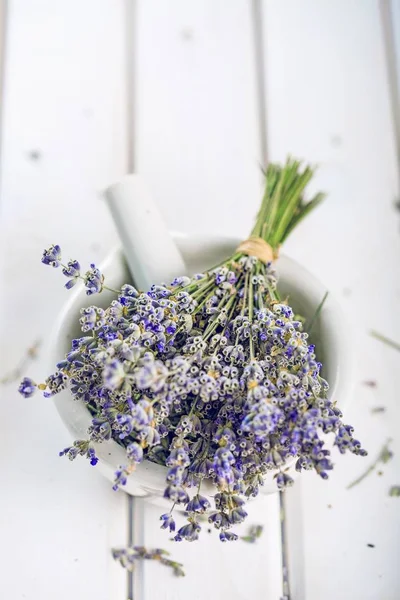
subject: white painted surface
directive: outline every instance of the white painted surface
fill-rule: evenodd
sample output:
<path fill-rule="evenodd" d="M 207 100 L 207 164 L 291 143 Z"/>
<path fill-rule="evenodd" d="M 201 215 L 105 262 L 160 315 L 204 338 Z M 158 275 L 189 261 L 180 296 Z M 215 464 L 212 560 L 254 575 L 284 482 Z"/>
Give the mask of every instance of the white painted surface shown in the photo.
<path fill-rule="evenodd" d="M 2 273 L 1 373 L 11 370 L 36 338 L 48 339 L 56 315 L 66 296 L 62 273 L 43 268 L 38 259 L 49 240 L 59 241 L 67 256 L 82 257 L 83 262 L 100 259 L 109 248 L 113 232 L 105 203 L 100 198 L 99 191 L 124 173 L 123 48 L 120 35 L 123 20 L 122 5 L 104 0 L 94 2 L 26 1 L 9 1 L 8 41 L 6 52 L 2 141 L 1 255 Z M 15 384 L 0 387 L 1 399 L 0 469 L 3 483 L 0 502 L 1 560 L 1 597 L 17 600 L 99 598 L 125 598 L 126 576 L 110 557 L 110 546 L 125 544 L 127 508 L 124 495 L 113 493 L 109 485 L 94 469 L 89 470 L 84 462 L 72 464 L 59 458 L 58 451 L 72 442 L 50 402 L 44 400 L 23 402 L 15 390 Z M 40 358 L 28 368 L 33 377 L 42 378 L 48 371 L 46 349 L 42 346 Z M 41 153 L 38 160 L 29 159 L 32 151 Z"/>
<path fill-rule="evenodd" d="M 267 3 L 266 18 L 268 22 L 267 51 L 268 101 L 271 160 L 281 160 L 288 151 L 321 164 L 314 185 L 330 192 L 328 199 L 291 237 L 285 248 L 325 281 L 329 290 L 340 298 L 352 329 L 355 349 L 353 402 L 348 406 L 347 417 L 370 452 L 370 457 L 364 460 L 353 457 L 334 457 L 337 466 L 328 483 L 306 475 L 302 482 L 302 499 L 304 522 L 305 593 L 306 600 L 331 599 L 394 600 L 400 596 L 400 578 L 395 562 L 400 550 L 399 537 L 400 522 L 398 501 L 388 497 L 389 486 L 399 482 L 399 462 L 400 440 L 396 426 L 400 416 L 395 374 L 399 366 L 400 355 L 370 337 L 367 332 L 372 328 L 400 341 L 399 299 L 400 287 L 398 260 L 400 250 L 399 213 L 394 210 L 394 199 L 398 193 L 394 143 L 378 8 L 378 3 L 373 1 L 332 2 L 309 0 L 300 3 L 286 0 L 278 3 Z M 383 476 L 372 475 L 357 487 L 346 491 L 346 486 L 373 460 L 388 437 L 393 437 L 394 461 L 382 467 Z M 386 414 L 370 414 L 371 406 L 385 405 Z M 377 380 L 376 391 L 365 387 L 362 381 Z"/>
<path fill-rule="evenodd" d="M 399 572 L 394 563 L 400 551 L 399 499 L 387 497 L 390 485 L 399 484 L 399 442 L 396 426 L 400 418 L 395 376 L 400 355 L 367 335 L 371 327 L 400 341 L 398 310 L 400 284 L 398 267 L 400 214 L 393 209 L 397 175 L 378 1 L 270 0 L 264 3 L 268 123 L 270 159 L 282 160 L 288 152 L 321 164 L 315 185 L 330 192 L 328 200 L 290 239 L 285 249 L 323 280 L 342 303 L 355 334 L 354 400 L 346 411 L 373 459 L 388 436 L 393 438 L 394 460 L 352 490 L 344 487 L 369 464 L 369 458 L 337 457 L 337 469 L 328 483 L 304 476 L 299 491 L 304 522 L 304 576 L 296 576 L 294 600 L 351 600 L 396 600 L 400 594 Z M 117 239 L 99 191 L 126 171 L 124 2 L 113 0 L 10 0 L 2 136 L 2 196 L 1 200 L 2 322 L 1 373 L 13 368 L 30 342 L 49 335 L 50 325 L 66 295 L 60 273 L 45 268 L 39 260 L 43 247 L 58 241 L 68 256 L 99 261 Z M 169 226 L 176 230 L 247 235 L 259 200 L 259 140 L 250 2 L 137 0 L 137 166 L 150 184 Z M 71 465 L 56 455 L 71 440 L 47 400 L 22 401 L 12 385 L 1 387 L 0 464 L 3 484 L 0 504 L 2 595 L 9 600 L 125 599 L 125 575 L 110 559 L 110 547 L 126 542 L 126 505 L 124 495 L 112 493 L 107 482 L 82 462 Z M 210 536 L 202 545 L 172 546 L 173 556 L 184 561 L 188 578 L 176 581 L 161 565 L 149 563 L 139 570 L 141 593 L 137 600 L 199 598 L 263 599 L 268 591 L 271 539 L 277 536 L 276 507 L 252 504 L 251 522 L 264 521 L 271 536 L 262 537 L 258 545 L 218 546 Z M 151 546 L 168 545 L 155 520 L 159 509 L 146 506 L 144 520 L 137 511 L 136 538 Z M 47 372 L 45 349 L 28 371 L 39 378 Z M 387 413 L 371 415 L 370 408 L 384 404 Z M 378 381 L 376 390 L 361 384 L 369 378 Z M 37 161 L 30 158 L 31 150 L 41 153 Z M 278 589 L 268 596 L 278 599 Z"/>

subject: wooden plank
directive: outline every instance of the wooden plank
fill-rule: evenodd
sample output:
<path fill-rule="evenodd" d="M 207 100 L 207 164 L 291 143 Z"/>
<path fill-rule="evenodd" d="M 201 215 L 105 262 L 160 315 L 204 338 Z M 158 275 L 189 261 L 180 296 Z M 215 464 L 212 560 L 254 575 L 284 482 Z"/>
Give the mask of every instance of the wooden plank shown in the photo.
<path fill-rule="evenodd" d="M 389 97 L 391 108 L 392 120 L 396 151 L 399 182 L 400 185 L 400 3 L 389 0 L 379 0 L 381 25 L 384 49 L 389 93 Z"/>
<path fill-rule="evenodd" d="M 270 157 L 281 161 L 288 152 L 320 164 L 314 187 L 329 191 L 328 200 L 292 236 L 285 249 L 324 281 L 331 293 L 339 297 L 353 334 L 355 356 L 353 376 L 355 390 L 346 398 L 337 398 L 339 406 L 347 401 L 346 422 L 353 422 L 361 439 L 370 452 L 368 460 L 333 455 L 337 466 L 328 483 L 321 481 L 313 474 L 304 474 L 301 487 L 304 539 L 304 582 L 293 597 L 320 600 L 362 598 L 368 600 L 379 598 L 396 599 L 400 588 L 399 574 L 392 560 L 399 552 L 397 505 L 388 495 L 389 486 L 395 483 L 399 465 L 399 453 L 396 424 L 400 419 L 399 406 L 392 373 L 399 368 L 399 355 L 370 337 L 367 331 L 374 328 L 398 340 L 400 336 L 399 322 L 392 319 L 397 310 L 400 287 L 398 265 L 400 246 L 398 214 L 394 206 L 397 189 L 397 170 L 387 76 L 378 2 L 360 0 L 329 2 L 314 0 L 273 2 L 269 0 L 264 3 L 266 57 L 267 101 Z M 382 467 L 383 476 L 373 474 L 361 485 L 349 491 L 345 486 L 367 467 L 388 437 L 393 437 L 394 460 Z M 371 414 L 371 407 L 384 404 L 387 412 L 381 415 Z M 377 381 L 377 389 L 371 389 L 361 383 L 366 380 Z"/>
<path fill-rule="evenodd" d="M 7 0 L 0 0 L 0 123 L 2 122 L 3 100 L 4 71 L 5 61 L 5 50 L 7 27 Z M 0 158 L 1 156 L 1 144 L 0 146 Z"/>
<path fill-rule="evenodd" d="M 197 232 L 248 235 L 261 197 L 260 165 L 261 143 L 257 108 L 256 77 L 251 3 L 237 0 L 228 4 L 222 0 L 194 1 L 174 0 L 167 4 L 160 0 L 138 1 L 137 28 L 137 83 L 135 96 L 137 145 L 136 163 L 139 173 L 145 176 L 171 229 L 192 233 Z M 163 547 L 184 564 L 187 575 L 184 581 L 175 579 L 167 569 L 155 563 L 147 563 L 142 567 L 141 598 L 205 598 L 278 598 L 281 594 L 280 551 L 278 496 L 254 502 L 250 509 L 249 525 L 256 522 L 265 524 L 265 532 L 258 545 L 249 547 L 243 542 L 221 546 L 217 536 L 207 533 L 207 525 L 199 542 L 191 545 L 170 542 L 166 533 L 159 530 L 159 514 L 166 511 L 147 504 L 144 537 L 148 547 Z"/>
<path fill-rule="evenodd" d="M 159 0 L 138 2 L 138 38 L 137 91 L 136 96 L 137 168 L 147 179 L 163 211 L 171 229 L 189 232 L 248 234 L 260 199 L 260 146 L 250 3 L 240 0 L 227 3 L 223 0 L 197 1 L 174 0 L 168 4 Z"/>
<path fill-rule="evenodd" d="M 145 535 L 146 545 L 153 548 L 160 546 L 170 552 L 172 559 L 182 563 L 186 574 L 185 578 L 175 578 L 168 568 L 153 562 L 146 563 L 142 571 L 141 588 L 143 594 L 139 598 L 150 599 L 156 597 L 162 600 L 178 599 L 190 597 L 194 600 L 202 600 L 206 598 L 228 598 L 234 600 L 245 600 L 249 598 L 281 598 L 281 589 L 279 513 L 278 493 L 268 496 L 263 496 L 248 504 L 247 509 L 249 515 L 245 523 L 235 528 L 235 532 L 241 535 L 247 535 L 250 526 L 260 524 L 264 527 L 263 534 L 255 544 L 250 544 L 240 540 L 222 545 L 218 538 L 218 533 L 206 523 L 202 525 L 203 529 L 199 541 L 189 544 L 184 542 L 178 543 L 170 540 L 171 535 L 159 529 L 159 515 L 166 511 L 158 506 L 146 505 L 146 524 Z M 177 513 L 178 526 L 185 524 L 184 516 Z"/>
<path fill-rule="evenodd" d="M 123 20 L 122 3 L 99 0 L 86 2 L 41 0 L 34 3 L 12 0 L 9 4 L 4 95 L 1 235 L 2 341 L 1 375 L 13 369 L 30 344 L 37 338 L 48 340 L 54 320 L 68 296 L 61 273 L 45 268 L 40 262 L 43 248 L 54 242 L 60 243 L 67 258 L 73 254 L 86 266 L 89 260 L 100 260 L 116 240 L 106 211 L 97 191 L 124 172 L 125 166 L 123 71 L 124 50 L 121 35 Z M 1 496 L 0 527 L 2 534 L 2 594 L 11 600 L 32 598 L 69 600 L 73 598 L 121 599 L 126 597 L 126 574 L 111 558 L 111 546 L 126 544 L 126 497 L 112 492 L 110 484 L 82 460 L 73 465 L 57 456 L 59 451 L 72 441 L 48 399 L 23 400 L 16 392 L 17 381 L 1 387 L 1 445 L 3 488 Z M 39 359 L 29 367 L 29 373 L 40 380 L 50 372 L 49 356 L 43 343 Z"/>

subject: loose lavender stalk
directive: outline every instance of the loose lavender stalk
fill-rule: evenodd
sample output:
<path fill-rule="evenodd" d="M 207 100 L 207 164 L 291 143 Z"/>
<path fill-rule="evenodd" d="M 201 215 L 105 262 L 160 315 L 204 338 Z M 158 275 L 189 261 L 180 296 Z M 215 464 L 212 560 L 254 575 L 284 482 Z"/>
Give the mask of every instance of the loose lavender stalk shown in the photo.
<path fill-rule="evenodd" d="M 251 237 L 220 265 L 193 277 L 178 277 L 169 285 L 155 285 L 145 294 L 125 284 L 106 311 L 94 306 L 82 310 L 81 325 L 86 336 L 73 340 L 71 350 L 41 387 L 48 397 L 68 387 L 75 399 L 86 404 L 93 417 L 87 440 L 79 440 L 59 453 L 73 459 L 82 454 L 96 465 L 95 444 L 114 439 L 126 449 L 126 463 L 116 471 L 114 490 L 126 484 L 127 478 L 144 458 L 167 466 L 165 497 L 171 501 L 171 510 L 161 516 L 161 527 L 175 533 L 174 506 L 181 505 L 188 514 L 187 522 L 175 534 L 176 541 L 197 539 L 201 528 L 199 516 L 210 511 L 210 500 L 201 494 L 203 480 L 210 480 L 215 488 L 214 509 L 207 518 L 219 530 L 221 542 L 239 538 L 230 528 L 246 519 L 245 498 L 257 495 L 267 473 L 273 472 L 279 490 L 294 483 L 286 469 L 287 462 L 295 459 L 297 471 L 313 469 L 325 480 L 333 467 L 323 434 L 332 433 L 339 451 L 365 455 L 350 426 L 344 424 L 335 400 L 327 399 L 328 384 L 320 375 L 321 366 L 302 324 L 285 301 L 280 301 L 273 263 L 281 244 L 293 229 L 324 197 L 319 193 L 307 204 L 302 195 L 314 171 L 290 158 L 284 166 L 270 165 L 267 170 L 265 194 Z M 57 267 L 62 259 L 59 247 L 54 245 L 44 256 L 43 262 Z M 98 290 L 104 286 L 101 274 L 97 272 L 83 281 Z M 26 378 L 19 389 L 24 396 L 31 396 L 37 384 Z M 81 270 L 69 263 L 63 274 L 74 279 Z"/>
<path fill-rule="evenodd" d="M 119 562 L 121 566 L 129 571 L 133 571 L 138 560 L 155 560 L 166 566 L 171 567 L 175 576 L 185 576 L 182 564 L 172 560 L 173 559 L 167 558 L 170 554 L 166 550 L 160 549 L 152 549 L 150 550 L 142 546 L 132 546 L 134 547 L 120 548 L 116 548 L 112 550 L 113 558 Z"/>

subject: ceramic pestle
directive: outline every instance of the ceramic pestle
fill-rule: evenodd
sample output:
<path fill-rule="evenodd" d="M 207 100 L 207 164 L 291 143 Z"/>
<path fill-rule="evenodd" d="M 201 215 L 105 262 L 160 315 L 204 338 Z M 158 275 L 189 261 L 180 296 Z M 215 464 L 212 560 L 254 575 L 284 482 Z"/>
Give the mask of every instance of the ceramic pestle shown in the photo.
<path fill-rule="evenodd" d="M 135 174 L 129 174 L 105 190 L 105 196 L 112 216 L 121 240 L 125 257 L 131 274 L 137 287 L 142 290 L 148 290 L 152 284 L 169 283 L 177 276 L 185 274 L 186 270 L 184 262 L 178 249 L 170 235 L 161 215 L 142 177 Z"/>

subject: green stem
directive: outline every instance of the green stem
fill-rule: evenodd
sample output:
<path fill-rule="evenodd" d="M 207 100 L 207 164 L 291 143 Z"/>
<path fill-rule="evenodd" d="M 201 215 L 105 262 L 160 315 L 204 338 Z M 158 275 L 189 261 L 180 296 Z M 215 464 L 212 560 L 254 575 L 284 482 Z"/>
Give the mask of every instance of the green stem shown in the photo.
<path fill-rule="evenodd" d="M 308 165 L 303 168 L 300 162 L 289 157 L 283 167 L 277 164 L 270 164 L 265 175 L 265 191 L 260 210 L 250 237 L 261 237 L 276 251 L 296 225 L 316 206 L 323 200 L 325 194 L 319 193 L 309 202 L 304 201 L 303 194 L 314 173 L 314 169 Z"/>
<path fill-rule="evenodd" d="M 321 311 L 328 296 L 329 292 L 327 290 L 313 315 L 305 329 L 310 334 L 317 319 Z"/>
<path fill-rule="evenodd" d="M 110 287 L 103 284 L 101 288 L 112 292 L 118 294 L 120 293 L 120 290 L 117 290 L 113 288 L 110 288 Z"/>
<path fill-rule="evenodd" d="M 201 296 L 210 289 L 214 287 L 214 281 L 212 280 L 208 280 L 204 285 L 197 287 L 199 288 L 192 293 L 191 294 L 192 298 L 196 298 L 197 300 L 197 296 Z"/>
<path fill-rule="evenodd" d="M 356 479 L 348 485 L 346 489 L 350 489 L 362 482 L 368 475 L 374 471 L 381 461 L 384 465 L 391 459 L 393 455 L 389 448 L 390 442 L 390 438 L 382 448 L 376 460 Z"/>
<path fill-rule="evenodd" d="M 199 312 L 210 298 L 214 295 L 215 292 L 213 288 L 204 298 L 196 307 L 192 314 L 193 316 Z"/>
<path fill-rule="evenodd" d="M 400 351 L 400 344 L 397 342 L 388 338 L 380 333 L 373 330 L 370 330 L 370 335 L 376 339 L 386 344 L 399 351 Z"/>
<path fill-rule="evenodd" d="M 117 290 L 103 284 L 102 283 L 102 288 L 101 292 L 104 289 L 112 292 L 118 294 L 120 293 L 120 290 Z M 84 282 L 86 281 L 84 276 L 80 275 L 79 275 L 77 277 Z M 65 265 L 61 263 L 60 264 L 60 265 L 62 268 L 66 269 L 69 268 Z"/>
<path fill-rule="evenodd" d="M 243 295 L 242 300 L 242 306 L 241 310 L 240 315 L 243 316 L 245 312 L 246 306 L 247 291 L 249 282 L 249 271 L 247 271 L 245 277 L 245 282 Z M 239 344 L 238 343 L 239 337 L 239 333 L 237 333 L 236 338 L 235 345 Z"/>
<path fill-rule="evenodd" d="M 248 301 L 249 319 L 251 326 L 253 322 L 253 317 L 254 307 L 253 303 L 254 301 L 253 286 L 252 277 L 250 277 L 249 286 L 249 297 Z M 251 361 L 252 360 L 254 360 L 254 345 L 252 336 L 252 332 L 250 332 L 249 344 Z"/>
<path fill-rule="evenodd" d="M 205 342 L 215 330 L 219 324 L 217 319 L 215 319 L 209 326 L 205 332 L 203 338 Z M 226 305 L 226 310 L 228 311 L 231 307 L 233 303 L 237 300 L 236 294 L 231 296 Z"/>

